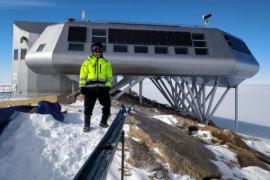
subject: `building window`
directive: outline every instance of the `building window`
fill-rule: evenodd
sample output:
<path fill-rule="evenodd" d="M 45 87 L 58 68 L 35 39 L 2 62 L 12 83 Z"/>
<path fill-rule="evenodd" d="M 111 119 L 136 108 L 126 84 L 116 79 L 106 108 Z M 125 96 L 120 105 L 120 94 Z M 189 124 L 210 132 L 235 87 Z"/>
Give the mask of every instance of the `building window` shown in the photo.
<path fill-rule="evenodd" d="M 114 45 L 114 52 L 128 52 L 127 47 L 128 46 L 122 45 Z"/>
<path fill-rule="evenodd" d="M 102 43 L 103 47 L 103 51 L 106 52 L 106 48 L 107 34 L 107 30 L 105 29 L 92 29 L 92 43 Z"/>
<path fill-rule="evenodd" d="M 155 53 L 158 54 L 168 54 L 168 48 L 166 47 L 155 47 Z"/>
<path fill-rule="evenodd" d="M 106 36 L 106 29 L 93 29 L 92 31 L 92 35 L 95 36 Z"/>
<path fill-rule="evenodd" d="M 27 52 L 27 49 L 21 49 L 21 60 L 24 60 Z"/>
<path fill-rule="evenodd" d="M 204 41 L 193 41 L 194 47 L 206 47 L 206 42 Z"/>
<path fill-rule="evenodd" d="M 68 47 L 68 50 L 73 51 L 84 51 L 84 44 L 80 44 L 70 43 Z"/>
<path fill-rule="evenodd" d="M 204 34 L 192 34 L 192 39 L 195 40 L 204 40 Z"/>
<path fill-rule="evenodd" d="M 46 44 L 40 44 L 40 45 L 37 50 L 37 52 L 39 52 L 43 51 L 44 48 Z"/>
<path fill-rule="evenodd" d="M 188 54 L 188 50 L 189 49 L 185 48 L 176 47 L 175 50 L 175 54 Z"/>
<path fill-rule="evenodd" d="M 224 35 L 224 37 L 228 44 L 231 48 L 237 50 L 251 55 L 251 52 L 250 51 L 246 45 L 241 39 L 235 38 L 231 36 L 227 35 Z"/>
<path fill-rule="evenodd" d="M 18 49 L 14 49 L 14 60 L 18 60 Z"/>
<path fill-rule="evenodd" d="M 82 27 L 70 26 L 69 28 L 68 37 L 68 41 L 73 42 L 86 42 L 87 27 L 86 29 L 86 27 Z"/>
<path fill-rule="evenodd" d="M 195 48 L 195 54 L 198 55 L 208 55 L 208 49 L 204 48 Z"/>
<path fill-rule="evenodd" d="M 102 43 L 106 43 L 106 37 L 95 37 L 97 36 L 94 37 L 93 35 L 92 39 L 92 43 L 98 43 L 96 42 Z"/>
<path fill-rule="evenodd" d="M 137 53 L 148 53 L 148 47 L 146 46 L 135 46 L 134 48 L 134 52 Z"/>

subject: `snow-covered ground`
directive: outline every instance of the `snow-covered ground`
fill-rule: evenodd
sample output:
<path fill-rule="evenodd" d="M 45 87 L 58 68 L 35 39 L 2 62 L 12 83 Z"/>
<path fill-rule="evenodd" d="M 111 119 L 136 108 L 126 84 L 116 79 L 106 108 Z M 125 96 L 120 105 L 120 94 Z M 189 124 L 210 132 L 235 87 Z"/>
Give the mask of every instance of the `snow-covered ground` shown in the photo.
<path fill-rule="evenodd" d="M 99 142 L 108 129 L 98 127 L 101 117 L 101 107 L 98 103 L 93 114 L 91 125 L 92 128 L 91 133 L 85 133 L 82 131 L 83 125 L 83 113 L 77 111 L 83 109 L 83 102 L 77 102 L 68 108 L 69 112 L 65 116 L 64 122 L 57 121 L 50 115 L 46 115 L 22 113 L 16 113 L 14 119 L 3 132 L 0 138 L 0 179 L 13 180 L 28 180 L 32 179 L 45 180 L 54 179 L 61 180 L 72 179 Z M 118 110 L 112 107 L 112 115 L 110 118 L 109 122 L 114 118 L 118 111 Z"/>

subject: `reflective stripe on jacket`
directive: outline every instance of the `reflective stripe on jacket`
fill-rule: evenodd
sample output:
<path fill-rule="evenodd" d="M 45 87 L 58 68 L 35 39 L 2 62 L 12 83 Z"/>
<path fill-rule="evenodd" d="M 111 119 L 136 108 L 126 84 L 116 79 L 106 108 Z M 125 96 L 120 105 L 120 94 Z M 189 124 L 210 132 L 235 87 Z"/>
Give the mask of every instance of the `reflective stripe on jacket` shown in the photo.
<path fill-rule="evenodd" d="M 95 58 L 97 57 L 91 55 L 91 56 L 88 57 L 81 66 L 80 72 L 80 76 L 79 87 L 96 87 L 98 86 L 103 87 L 108 86 L 106 87 L 111 87 L 113 78 L 112 77 L 112 68 L 111 63 L 102 57 L 98 58 Z"/>

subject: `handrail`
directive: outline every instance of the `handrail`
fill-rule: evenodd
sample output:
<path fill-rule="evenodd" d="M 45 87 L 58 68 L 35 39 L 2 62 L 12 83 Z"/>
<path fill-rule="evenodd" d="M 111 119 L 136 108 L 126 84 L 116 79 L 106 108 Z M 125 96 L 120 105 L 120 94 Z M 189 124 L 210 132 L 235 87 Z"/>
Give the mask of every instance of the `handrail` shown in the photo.
<path fill-rule="evenodd" d="M 91 154 L 85 163 L 79 171 L 74 178 L 74 180 L 91 180 L 96 179 L 101 180 L 105 180 L 107 176 L 108 170 L 112 161 L 118 144 L 121 139 L 124 122 L 127 115 L 125 106 L 123 104 L 122 106 L 113 122 L 110 126 L 108 130 L 100 142 L 95 149 Z"/>

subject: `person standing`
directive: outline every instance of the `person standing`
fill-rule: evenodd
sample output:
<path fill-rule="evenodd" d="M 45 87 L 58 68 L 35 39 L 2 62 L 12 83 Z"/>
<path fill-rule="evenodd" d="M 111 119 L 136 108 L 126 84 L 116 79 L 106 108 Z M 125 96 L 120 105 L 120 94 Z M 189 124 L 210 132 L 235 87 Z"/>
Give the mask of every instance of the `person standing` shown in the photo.
<path fill-rule="evenodd" d="M 106 60 L 103 56 L 103 45 L 100 43 L 94 43 L 91 48 L 92 52 L 84 62 L 81 66 L 80 71 L 80 79 L 79 83 L 80 91 L 84 96 L 84 125 L 83 132 L 90 132 L 90 125 L 92 112 L 95 104 L 97 98 L 102 106 L 103 106 L 102 111 L 102 117 L 100 122 L 100 126 L 105 128 L 109 126 L 107 122 L 108 118 L 110 114 L 111 101 L 109 92 L 112 85 L 112 66 L 110 62 Z"/>

